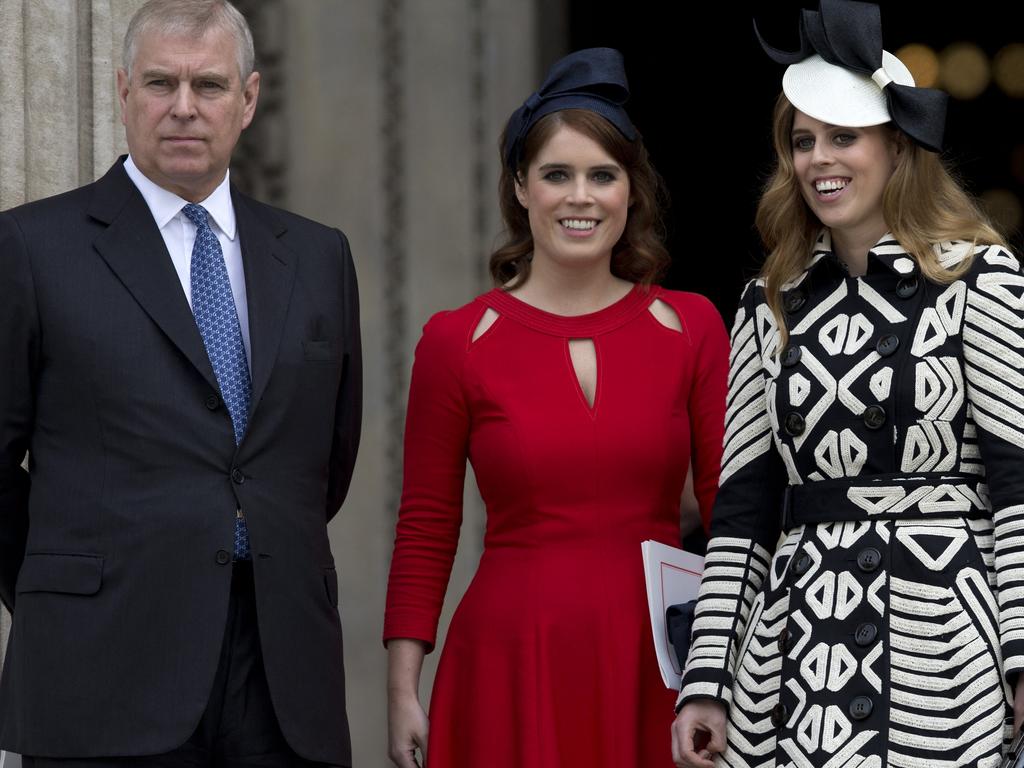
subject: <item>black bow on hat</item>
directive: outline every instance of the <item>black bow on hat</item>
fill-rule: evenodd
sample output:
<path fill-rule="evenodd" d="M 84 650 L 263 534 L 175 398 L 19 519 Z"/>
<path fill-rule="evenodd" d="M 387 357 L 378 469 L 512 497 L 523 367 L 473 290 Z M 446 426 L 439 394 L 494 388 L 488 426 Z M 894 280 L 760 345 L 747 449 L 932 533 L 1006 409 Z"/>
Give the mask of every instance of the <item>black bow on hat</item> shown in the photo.
<path fill-rule="evenodd" d="M 610 48 L 591 48 L 574 52 L 557 61 L 551 68 L 541 87 L 526 100 L 510 117 L 506 129 L 504 151 L 505 162 L 512 171 L 518 170 L 525 138 L 532 126 L 542 117 L 553 112 L 568 109 L 584 109 L 596 112 L 613 124 L 628 140 L 635 141 L 637 133 L 623 106 L 630 96 L 621 52 Z"/>
<path fill-rule="evenodd" d="M 754 25 L 759 42 L 769 57 L 778 63 L 789 65 L 797 63 L 816 53 L 827 63 L 870 76 L 882 68 L 882 35 L 880 10 L 877 5 L 855 0 L 820 0 L 819 11 L 803 10 L 800 19 L 800 48 L 796 51 L 784 51 L 767 44 Z M 902 85 L 884 78 L 879 85 L 886 97 L 891 119 L 901 130 L 922 147 L 935 152 L 941 151 L 949 96 L 941 90 Z"/>

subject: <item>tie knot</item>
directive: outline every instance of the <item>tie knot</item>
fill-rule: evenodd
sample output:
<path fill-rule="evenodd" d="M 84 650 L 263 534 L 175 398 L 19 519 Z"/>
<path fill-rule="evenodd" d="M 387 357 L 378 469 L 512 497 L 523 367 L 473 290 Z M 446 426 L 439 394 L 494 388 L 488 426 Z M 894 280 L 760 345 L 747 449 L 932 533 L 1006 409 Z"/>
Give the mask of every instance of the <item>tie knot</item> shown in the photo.
<path fill-rule="evenodd" d="M 185 216 L 199 229 L 201 229 L 209 226 L 208 219 L 208 212 L 202 206 L 192 203 L 187 203 L 182 210 Z"/>

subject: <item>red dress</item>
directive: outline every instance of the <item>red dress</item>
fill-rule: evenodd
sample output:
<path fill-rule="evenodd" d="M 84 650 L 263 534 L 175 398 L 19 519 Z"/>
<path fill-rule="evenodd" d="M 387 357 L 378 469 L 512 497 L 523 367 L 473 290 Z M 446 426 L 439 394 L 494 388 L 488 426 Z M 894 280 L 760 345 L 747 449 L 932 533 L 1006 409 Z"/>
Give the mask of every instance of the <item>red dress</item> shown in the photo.
<path fill-rule="evenodd" d="M 640 542 L 649 539 L 678 544 L 681 494 L 692 455 L 696 495 L 706 521 L 717 486 L 724 419 L 728 340 L 719 314 L 703 296 L 654 288 L 647 292 L 636 288 L 615 304 L 595 313 L 568 318 L 541 311 L 498 289 L 459 309 L 435 315 L 426 326 L 415 356 L 405 437 L 405 481 L 388 592 L 384 638 L 415 638 L 433 644 L 459 532 L 466 460 L 471 462 L 488 512 L 484 551 L 476 574 L 452 620 L 435 681 L 430 709 L 428 768 L 670 768 L 674 692 L 663 686 L 654 652 L 645 593 Z M 568 339 L 592 338 L 598 356 L 595 402 L 589 406 L 572 367 Z M 666 302 L 681 319 L 682 332 L 665 327 L 648 309 L 655 298 Z M 472 334 L 489 306 L 500 316 L 476 342 Z"/>

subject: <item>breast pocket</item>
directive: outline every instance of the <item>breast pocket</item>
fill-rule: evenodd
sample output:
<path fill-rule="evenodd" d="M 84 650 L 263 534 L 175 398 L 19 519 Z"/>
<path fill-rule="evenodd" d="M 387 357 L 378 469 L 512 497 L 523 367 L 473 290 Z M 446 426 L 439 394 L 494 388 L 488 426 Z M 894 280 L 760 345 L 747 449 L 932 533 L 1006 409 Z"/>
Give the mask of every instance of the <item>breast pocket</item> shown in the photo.
<path fill-rule="evenodd" d="M 307 362 L 326 363 L 337 362 L 339 355 L 339 351 L 337 346 L 332 340 L 308 340 L 302 342 L 304 358 Z"/>

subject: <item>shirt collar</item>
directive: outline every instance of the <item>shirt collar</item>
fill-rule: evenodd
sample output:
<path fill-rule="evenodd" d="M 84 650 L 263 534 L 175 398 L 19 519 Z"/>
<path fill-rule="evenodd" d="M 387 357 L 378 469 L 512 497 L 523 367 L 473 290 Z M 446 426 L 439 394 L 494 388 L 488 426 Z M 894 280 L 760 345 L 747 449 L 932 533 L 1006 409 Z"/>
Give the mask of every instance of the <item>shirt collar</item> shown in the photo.
<path fill-rule="evenodd" d="M 188 201 L 161 187 L 142 173 L 129 155 L 124 164 L 126 173 L 139 190 L 148 206 L 158 226 L 161 230 L 176 216 L 180 213 Z M 237 233 L 237 225 L 230 192 L 230 171 L 226 171 L 224 179 L 207 198 L 199 203 L 206 209 L 211 219 L 229 240 L 233 241 Z"/>

